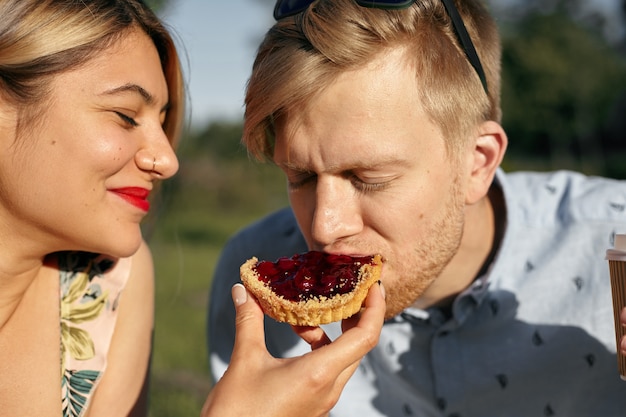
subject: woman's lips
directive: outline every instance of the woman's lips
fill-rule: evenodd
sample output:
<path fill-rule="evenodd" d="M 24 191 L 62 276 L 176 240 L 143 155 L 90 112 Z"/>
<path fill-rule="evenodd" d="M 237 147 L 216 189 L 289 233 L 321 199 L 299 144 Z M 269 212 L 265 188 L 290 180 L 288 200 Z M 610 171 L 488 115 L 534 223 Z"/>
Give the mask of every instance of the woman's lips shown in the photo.
<path fill-rule="evenodd" d="M 126 188 L 111 189 L 110 191 L 116 194 L 123 199 L 129 203 L 145 212 L 149 212 L 150 204 L 147 200 L 150 190 L 138 187 L 124 187 Z"/>

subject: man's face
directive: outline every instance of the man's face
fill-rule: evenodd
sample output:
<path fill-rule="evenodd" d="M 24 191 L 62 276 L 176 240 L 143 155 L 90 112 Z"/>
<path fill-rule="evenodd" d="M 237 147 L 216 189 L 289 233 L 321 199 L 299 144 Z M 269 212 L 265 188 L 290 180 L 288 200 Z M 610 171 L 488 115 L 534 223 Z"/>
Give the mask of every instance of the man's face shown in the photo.
<path fill-rule="evenodd" d="M 379 57 L 366 67 L 342 74 L 334 83 L 320 92 L 306 107 L 290 111 L 277 123 L 274 161 L 286 174 L 289 186 L 289 198 L 298 222 L 310 249 L 354 255 L 381 253 L 385 261 L 382 278 L 387 292 L 388 317 L 396 315 L 416 300 L 437 277 L 456 252 L 462 236 L 465 204 L 465 172 L 447 153 L 442 133 L 426 116 L 419 101 L 414 69 L 408 65 L 400 49 Z"/>

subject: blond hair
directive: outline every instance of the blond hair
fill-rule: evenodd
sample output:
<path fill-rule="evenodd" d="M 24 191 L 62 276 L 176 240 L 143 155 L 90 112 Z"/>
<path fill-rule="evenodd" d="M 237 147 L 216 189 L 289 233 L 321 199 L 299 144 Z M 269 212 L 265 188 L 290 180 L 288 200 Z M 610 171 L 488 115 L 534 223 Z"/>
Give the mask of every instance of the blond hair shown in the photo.
<path fill-rule="evenodd" d="M 496 24 L 479 0 L 459 0 L 455 2 L 479 55 L 486 75 L 488 94 L 484 90 L 480 80 L 460 47 L 449 17 L 441 0 L 418 0 L 409 8 L 398 10 L 386 10 L 362 7 L 352 0 L 317 0 L 303 13 L 280 20 L 269 30 L 259 48 L 246 91 L 243 141 L 250 153 L 259 159 L 272 158 L 274 142 L 274 121 L 290 109 L 299 108 L 330 84 L 343 72 L 362 67 L 389 48 L 404 47 L 415 70 L 420 98 L 427 115 L 442 131 L 447 140 L 448 151 L 454 153 L 480 121 L 491 120 L 500 121 L 500 41 Z"/>
<path fill-rule="evenodd" d="M 18 129 L 27 128 L 35 122 L 40 111 L 44 109 L 49 92 L 48 86 L 50 77 L 81 66 L 132 30 L 140 29 L 149 36 L 157 49 L 168 86 L 170 106 L 164 124 L 164 130 L 173 146 L 177 143 L 183 126 L 185 91 L 180 63 L 175 44 L 169 32 L 151 10 L 140 0 L 0 0 L 0 95 L 16 104 L 18 111 Z"/>

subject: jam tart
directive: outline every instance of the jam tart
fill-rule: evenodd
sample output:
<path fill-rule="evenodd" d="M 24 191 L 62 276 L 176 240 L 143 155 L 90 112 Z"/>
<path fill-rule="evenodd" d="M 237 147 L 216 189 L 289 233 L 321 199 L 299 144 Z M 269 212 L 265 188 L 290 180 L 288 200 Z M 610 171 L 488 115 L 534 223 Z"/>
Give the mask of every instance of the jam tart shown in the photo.
<path fill-rule="evenodd" d="M 379 280 L 382 268 L 382 260 L 380 255 L 352 257 L 348 255 L 332 254 L 316 251 L 311 251 L 292 256 L 279 258 L 276 262 L 260 261 L 255 257 L 248 260 L 240 267 L 240 274 L 243 284 L 257 299 L 267 315 L 278 321 L 300 326 L 316 326 L 348 318 L 359 311 L 371 285 Z"/>

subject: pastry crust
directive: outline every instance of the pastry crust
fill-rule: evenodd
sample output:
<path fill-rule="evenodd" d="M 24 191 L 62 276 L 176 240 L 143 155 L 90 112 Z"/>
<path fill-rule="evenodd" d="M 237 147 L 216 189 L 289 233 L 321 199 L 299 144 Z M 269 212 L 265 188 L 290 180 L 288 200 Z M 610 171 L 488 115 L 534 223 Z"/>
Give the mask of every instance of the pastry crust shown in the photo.
<path fill-rule="evenodd" d="M 374 255 L 371 264 L 362 264 L 359 270 L 358 279 L 354 289 L 348 293 L 335 295 L 331 297 L 320 296 L 303 301 L 291 301 L 275 293 L 268 284 L 261 280 L 255 268 L 259 261 L 255 256 L 247 261 L 240 267 L 240 275 L 244 285 L 257 299 L 267 315 L 278 321 L 300 326 L 316 326 L 341 320 L 350 317 L 359 311 L 371 285 L 380 280 L 382 266 L 381 255 Z"/>

